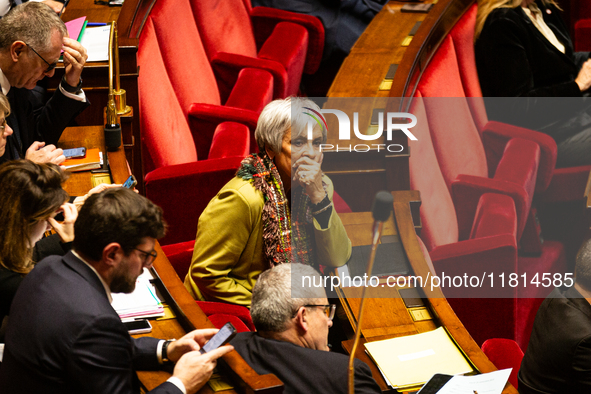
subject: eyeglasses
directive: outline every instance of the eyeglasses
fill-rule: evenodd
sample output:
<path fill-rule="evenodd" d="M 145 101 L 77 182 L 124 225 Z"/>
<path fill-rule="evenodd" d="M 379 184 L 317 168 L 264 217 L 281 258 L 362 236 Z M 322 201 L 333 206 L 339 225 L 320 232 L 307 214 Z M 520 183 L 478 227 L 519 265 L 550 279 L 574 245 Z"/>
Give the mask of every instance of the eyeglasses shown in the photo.
<path fill-rule="evenodd" d="M 7 123 L 5 117 L 0 124 L 0 134 L 3 134 L 6 130 Z"/>
<path fill-rule="evenodd" d="M 323 311 L 329 320 L 333 320 L 335 313 L 336 309 L 336 305 L 334 304 L 331 304 L 327 305 L 303 305 L 303 307 L 320 307 L 324 309 Z"/>
<path fill-rule="evenodd" d="M 133 248 L 136 250 L 142 253 L 145 257 L 143 263 L 144 265 L 148 265 L 152 263 L 157 256 L 158 255 L 156 251 L 154 250 L 151 252 L 147 252 L 137 248 Z"/>
<path fill-rule="evenodd" d="M 48 65 L 47 69 L 43 72 L 46 74 L 52 71 L 57 65 L 57 61 L 54 63 L 50 63 L 45 60 L 36 50 L 29 45 L 30 44 L 25 43 L 32 51 Z"/>

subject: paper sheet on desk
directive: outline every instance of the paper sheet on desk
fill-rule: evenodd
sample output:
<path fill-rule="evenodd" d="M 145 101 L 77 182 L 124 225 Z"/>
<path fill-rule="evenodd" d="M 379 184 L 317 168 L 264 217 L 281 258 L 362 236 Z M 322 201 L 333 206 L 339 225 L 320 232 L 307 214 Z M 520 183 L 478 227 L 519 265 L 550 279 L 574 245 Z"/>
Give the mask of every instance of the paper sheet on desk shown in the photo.
<path fill-rule="evenodd" d="M 152 284 L 150 283 L 151 275 L 145 268 L 144 273 L 138 277 L 135 290 L 131 294 L 116 293 L 112 294 L 113 298 L 112 306 L 123 320 L 130 318 L 134 319 L 159 316 L 164 316 L 164 309 L 162 303 L 158 298 Z"/>
<path fill-rule="evenodd" d="M 509 377 L 512 370 L 511 368 L 488 373 L 470 376 L 454 376 L 439 390 L 437 394 L 501 394 L 504 387 Z"/>
<path fill-rule="evenodd" d="M 90 28 L 86 28 L 80 42 L 86 49 L 88 55 L 87 62 L 108 61 L 109 51 L 110 25 Z"/>

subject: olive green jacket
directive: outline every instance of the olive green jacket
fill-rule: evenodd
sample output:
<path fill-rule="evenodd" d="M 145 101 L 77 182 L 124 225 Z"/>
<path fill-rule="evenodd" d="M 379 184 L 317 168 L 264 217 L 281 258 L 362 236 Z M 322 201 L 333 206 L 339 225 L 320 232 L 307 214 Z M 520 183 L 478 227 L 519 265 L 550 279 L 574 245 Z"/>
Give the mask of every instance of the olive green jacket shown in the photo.
<path fill-rule="evenodd" d="M 252 289 L 260 273 L 268 267 L 263 250 L 262 227 L 262 212 L 264 204 L 263 194 L 252 186 L 248 181 L 235 177 L 224 186 L 210 202 L 199 219 L 197 234 L 191 267 L 185 279 L 184 285 L 193 297 L 200 300 L 221 301 L 250 307 Z M 344 265 L 349 259 L 351 252 L 351 245 L 339 216 L 333 209 L 327 230 L 321 228 L 314 218 L 314 226 L 317 260 L 321 265 L 336 267 Z M 331 201 L 334 191 L 332 183 L 328 177 L 323 176 L 323 180 L 327 185 L 327 192 Z"/>

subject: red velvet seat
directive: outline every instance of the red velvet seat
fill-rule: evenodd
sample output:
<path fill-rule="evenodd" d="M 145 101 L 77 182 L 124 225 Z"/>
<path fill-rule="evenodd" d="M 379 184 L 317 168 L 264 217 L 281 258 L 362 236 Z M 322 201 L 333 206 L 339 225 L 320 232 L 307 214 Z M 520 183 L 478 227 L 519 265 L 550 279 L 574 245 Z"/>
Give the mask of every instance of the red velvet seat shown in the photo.
<path fill-rule="evenodd" d="M 513 368 L 508 381 L 518 390 L 518 374 L 524 353 L 516 342 L 510 339 L 494 338 L 484 342 L 482 346 L 482 350 L 489 359 L 499 370 L 509 368 Z"/>
<path fill-rule="evenodd" d="M 508 195 L 514 200 L 518 218 L 517 240 L 521 238 L 530 210 L 536 184 L 546 182 L 551 176 L 551 171 L 538 177 L 538 169 L 541 158 L 540 146 L 534 142 L 518 138 L 509 140 L 501 153 L 501 158 L 495 168 L 488 168 L 484 146 L 477 127 L 473 119 L 471 109 L 466 99 L 458 67 L 457 57 L 452 39 L 449 35 L 442 43 L 421 77 L 418 88 L 423 98 L 427 114 L 431 136 L 439 165 L 446 183 L 452 194 L 460 223 L 472 220 L 479 198 L 483 193 L 492 192 Z"/>
<path fill-rule="evenodd" d="M 509 197 L 501 194 L 485 193 L 478 200 L 478 206 L 471 223 L 457 221 L 454 203 L 439 166 L 429 131 L 429 121 L 419 94 L 419 99 L 415 99 L 410 110 L 417 118 L 417 124 L 412 130 L 418 140 L 410 142 L 410 188 L 421 192 L 421 219 L 422 227 L 420 236 L 429 252 L 434 268 L 438 275 L 465 275 L 482 277 L 483 273 L 489 274 L 494 271 L 496 275 L 502 272 L 507 274 L 517 272 L 517 245 L 516 241 L 517 219 L 513 200 Z M 476 299 L 462 289 L 453 289 L 443 288 L 444 292 L 455 312 L 477 343 L 481 343 L 486 339 L 493 337 L 514 337 L 517 317 L 516 313 L 515 290 L 506 288 L 504 292 L 491 295 L 491 289 L 485 290 L 490 295 L 504 298 Z"/>
<path fill-rule="evenodd" d="M 260 111 L 272 98 L 272 76 L 266 71 L 255 69 L 242 69 L 231 93 L 222 107 L 216 80 L 201 43 L 188 0 L 158 0 L 151 11 L 141 32 L 138 59 L 140 67 L 139 84 L 140 106 L 140 122 L 143 146 L 146 196 L 163 208 L 165 218 L 169 225 L 168 233 L 161 241 L 162 245 L 194 239 L 200 214 L 210 200 L 228 180 L 234 176 L 242 158 L 252 151 L 256 144 L 251 137 Z M 179 37 L 183 37 L 182 45 L 172 45 Z"/>
<path fill-rule="evenodd" d="M 236 328 L 238 332 L 255 331 L 255 328 L 251 318 L 248 308 L 242 306 L 217 302 L 196 301 L 199 306 L 216 328 L 220 328 L 227 322 L 231 322 Z M 190 265 L 193 252 L 194 240 L 177 244 L 162 246 L 163 250 L 180 279 L 183 281 L 188 272 Z"/>
<path fill-rule="evenodd" d="M 439 164 L 452 194 L 460 223 L 465 222 L 464 227 L 469 223 L 479 191 L 484 192 L 493 190 L 510 196 L 515 200 L 519 221 L 518 240 L 528 219 L 530 231 L 534 218 L 530 211 L 533 196 L 544 192 L 550 185 L 556 160 L 556 144 L 552 138 L 541 133 L 496 122 L 489 122 L 487 118 L 474 61 L 473 36 L 477 8 L 474 4 L 462 17 L 444 40 L 422 76 L 418 89 L 424 95 L 443 98 L 426 98 L 426 103 L 431 131 Z M 539 252 L 537 257 L 518 256 L 518 275 L 526 274 L 530 278 L 537 273 L 566 272 L 566 261 L 563 243 L 547 240 L 541 246 L 536 232 L 533 237 Z M 516 309 L 518 318 L 513 337 L 523 346 L 527 344 L 537 309 L 550 289 L 529 286 L 519 288 Z M 522 240 L 533 240 L 530 232 Z"/>
<path fill-rule="evenodd" d="M 321 22 L 316 17 L 263 7 L 250 8 L 250 1 L 240 0 L 217 0 L 213 1 L 191 0 L 194 15 L 207 55 L 217 76 L 223 76 L 225 80 L 232 81 L 242 67 L 253 67 L 268 71 L 273 75 L 275 85 L 274 90 L 274 98 L 284 98 L 298 93 L 302 72 L 313 74 L 317 69 L 322 56 L 324 40 L 324 29 Z M 229 91 L 226 86 L 222 86 L 222 96 Z"/>

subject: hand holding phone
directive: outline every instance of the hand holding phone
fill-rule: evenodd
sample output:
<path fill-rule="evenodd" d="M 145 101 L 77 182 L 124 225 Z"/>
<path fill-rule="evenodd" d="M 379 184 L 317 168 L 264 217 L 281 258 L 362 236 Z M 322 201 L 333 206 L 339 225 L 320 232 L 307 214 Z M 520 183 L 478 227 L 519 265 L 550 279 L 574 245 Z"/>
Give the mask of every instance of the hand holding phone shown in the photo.
<path fill-rule="evenodd" d="M 137 181 L 134 175 L 130 175 L 123 185 L 122 186 L 122 187 L 132 189 L 137 185 Z"/>
<path fill-rule="evenodd" d="M 230 321 L 220 329 L 218 333 L 213 336 L 199 351 L 202 354 L 209 352 L 220 347 L 227 343 L 236 335 L 237 331 Z"/>

